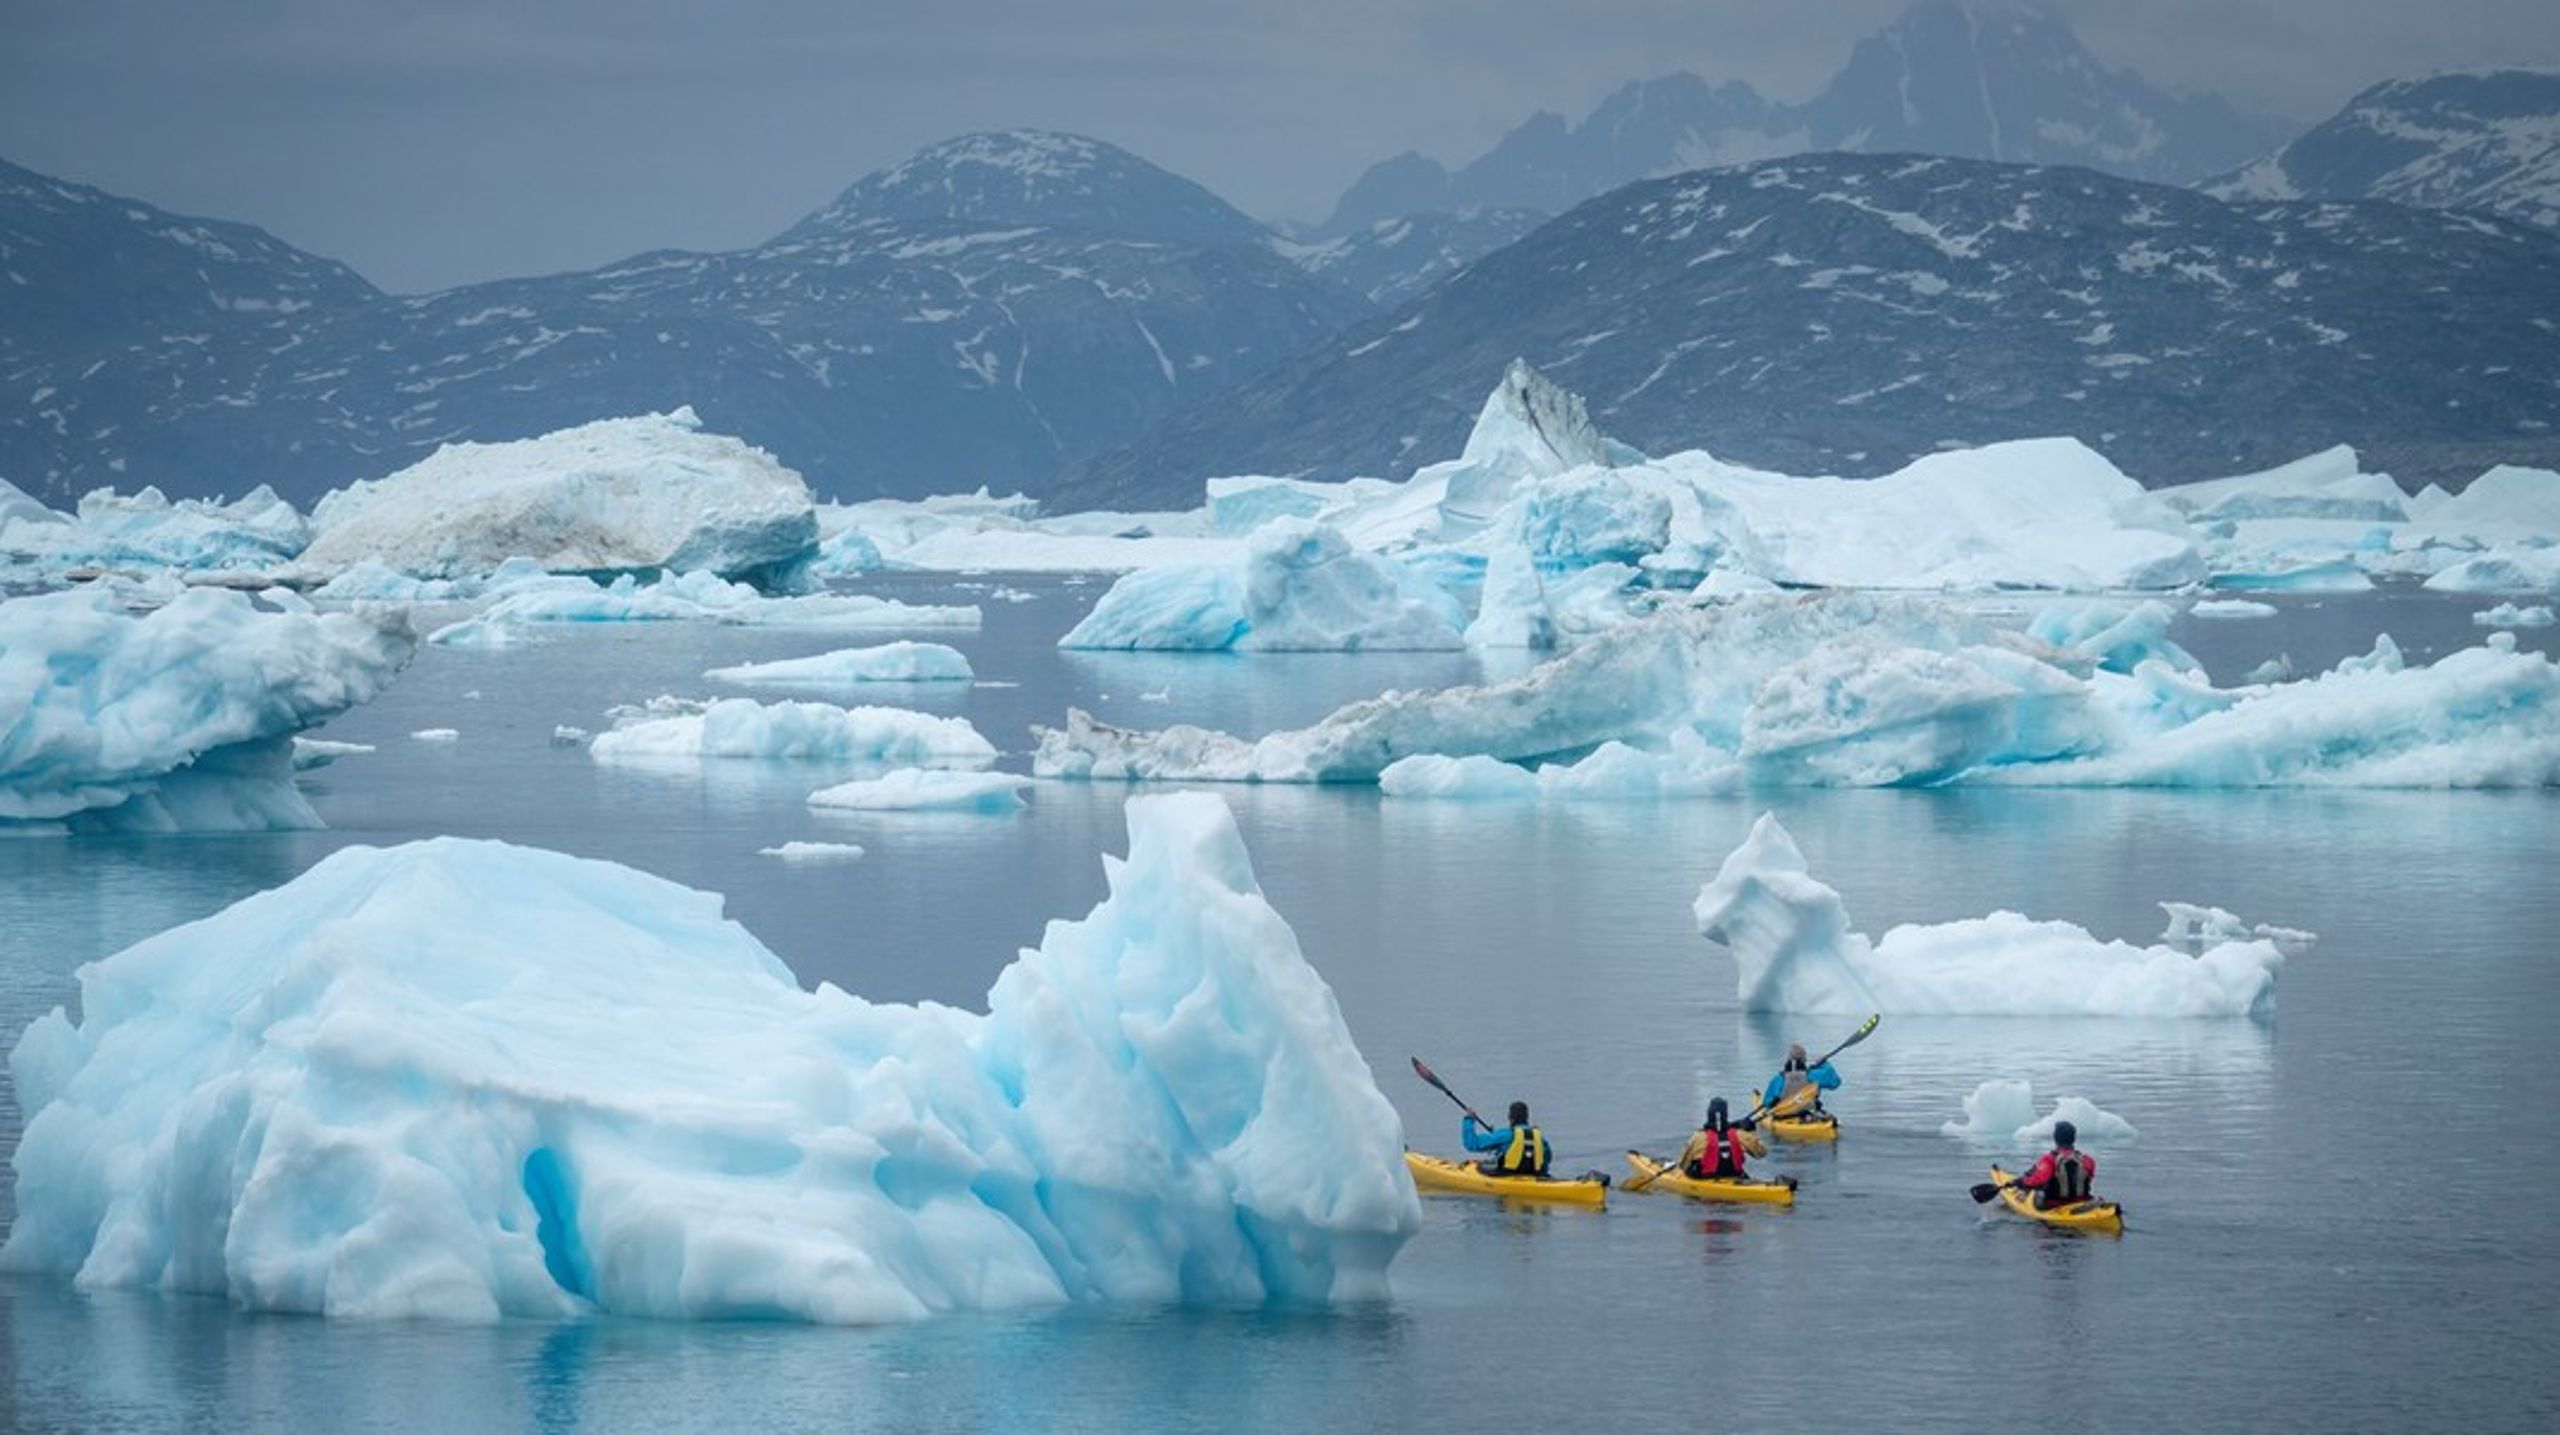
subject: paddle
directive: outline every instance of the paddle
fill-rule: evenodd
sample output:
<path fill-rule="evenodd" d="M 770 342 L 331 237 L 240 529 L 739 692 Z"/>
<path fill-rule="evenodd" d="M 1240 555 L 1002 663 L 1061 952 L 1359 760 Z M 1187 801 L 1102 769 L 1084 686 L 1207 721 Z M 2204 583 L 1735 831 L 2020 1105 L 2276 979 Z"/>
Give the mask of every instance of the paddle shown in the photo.
<path fill-rule="evenodd" d="M 1977 1183 L 1968 1188 L 1971 1199 L 1977 1204 L 1986 1204 L 1995 1198 L 2002 1190 L 2018 1188 L 2023 1177 L 2014 1177 L 2007 1181 Z M 2065 1207 L 2092 1204 L 2098 1200 L 2092 1195 L 2070 1203 Z"/>
<path fill-rule="evenodd" d="M 1416 1056 L 1410 1061 L 1416 1074 L 1428 1084 L 1458 1105 L 1465 1114 L 1475 1120 L 1479 1126 L 1490 1128 L 1468 1103 L 1454 1093 L 1429 1066 Z"/>

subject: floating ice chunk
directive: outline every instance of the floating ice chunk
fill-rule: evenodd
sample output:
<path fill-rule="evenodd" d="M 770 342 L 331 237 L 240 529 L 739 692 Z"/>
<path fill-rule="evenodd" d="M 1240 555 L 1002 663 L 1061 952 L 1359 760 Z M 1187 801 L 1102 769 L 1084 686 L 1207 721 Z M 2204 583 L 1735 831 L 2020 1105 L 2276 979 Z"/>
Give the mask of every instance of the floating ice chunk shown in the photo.
<path fill-rule="evenodd" d="M 2249 600 L 2227 599 L 2200 600 L 2191 605 L 2188 611 L 2193 617 L 2211 619 L 2257 619 L 2275 616 L 2279 610 L 2272 605 Z"/>
<path fill-rule="evenodd" d="M 1336 528 L 1285 517 L 1268 524 L 1249 538 L 1241 564 L 1171 566 L 1135 572 L 1120 579 L 1059 645 L 1071 649 L 1326 651 L 1459 648 L 1466 617 L 1454 598 L 1389 559 L 1355 550 Z"/>
<path fill-rule="evenodd" d="M 1854 930 L 1839 894 L 1810 875 L 1802 854 L 1773 814 L 1764 814 L 1699 895 L 1693 911 L 1702 934 L 1728 947 L 1737 966 L 1737 995 L 1748 1010 L 1840 1013 L 1880 1011 L 1892 1015 L 2067 1015 L 2169 1017 L 2234 1017 L 2271 1011 L 2276 977 L 2286 958 L 2273 941 L 2225 942 L 2194 957 L 2167 947 L 2140 947 L 2097 939 L 2079 926 L 2002 912 L 1946 924 L 1896 926 L 1875 942 Z"/>
<path fill-rule="evenodd" d="M 808 798 L 809 805 L 820 808 L 884 811 L 917 810 L 1010 811 L 1022 807 L 1021 793 L 1032 785 L 1032 779 L 1006 773 L 930 771 L 906 768 L 868 779 L 858 779 L 815 791 Z"/>
<path fill-rule="evenodd" d="M 56 528 L 68 526 L 73 520 L 38 501 L 4 478 L 0 478 L 0 539 L 5 539 L 11 525 L 25 525 L 29 528 Z M 36 535 L 30 533 L 19 536 L 32 541 Z"/>
<path fill-rule="evenodd" d="M 2374 586 L 2371 579 L 2355 561 L 2344 557 L 2274 569 L 2222 571 L 2212 574 L 2208 585 L 2219 590 L 2302 593 L 2368 592 Z"/>
<path fill-rule="evenodd" d="M 529 555 L 550 571 L 583 573 L 637 570 L 696 571 L 732 576 L 783 566 L 814 549 L 818 530 L 807 485 L 770 455 L 733 438 L 702 433 L 691 408 L 668 414 L 606 420 L 515 442 L 447 444 L 426 459 L 384 479 L 360 482 L 325 496 L 313 511 L 313 535 L 301 563 L 312 572 L 334 573 L 369 558 L 416 577 L 449 578 L 487 572 L 513 555 Z"/>
<path fill-rule="evenodd" d="M 2274 942 L 2287 956 L 2297 956 L 2308 950 L 2317 938 L 2313 933 L 2300 929 L 2263 924 L 2249 924 L 2226 909 L 2164 900 L 2159 904 L 2169 919 L 2160 940 L 2183 950 L 2195 950 L 2227 942 L 2263 939 Z"/>
<path fill-rule="evenodd" d="M 2069 1120 L 2076 1126 L 2077 1145 L 2084 1147 L 2132 1143 L 2139 1135 L 2131 1123 L 2079 1096 L 2061 1096 L 2051 1111 L 2038 1119 L 2031 1082 L 2020 1079 L 1996 1078 L 1981 1083 L 1964 1101 L 1964 1120 L 1943 1123 L 1942 1134 L 1972 1141 L 2018 1147 L 2050 1146 L 2055 1122 Z"/>
<path fill-rule="evenodd" d="M 2398 523 L 2410 517 L 2405 496 L 2388 474 L 2362 472 L 2356 450 L 2343 444 L 2260 473 L 2153 489 L 2159 500 L 2202 523 L 2274 519 L 2303 519 Z"/>
<path fill-rule="evenodd" d="M 1454 758 L 1431 755 L 1409 757 L 1390 764 L 1378 778 L 1382 795 L 1399 798 L 1483 801 L 1619 802 L 1728 793 L 1742 787 L 1747 770 L 1691 733 L 1676 732 L 1665 750 L 1644 750 L 1616 741 L 1606 742 L 1576 763 L 1547 763 L 1532 770 L 1482 755 Z"/>
<path fill-rule="evenodd" d="M 745 583 L 731 583 L 699 571 L 644 584 L 626 573 L 603 587 L 578 577 L 559 578 L 513 587 L 478 616 L 433 632 L 430 642 L 465 647 L 505 647 L 521 640 L 520 628 L 542 624 L 612 622 L 705 621 L 727 625 L 842 630 L 911 627 L 977 627 L 982 617 L 977 607 L 917 606 L 869 595 L 827 593 L 771 598 Z"/>
<path fill-rule="evenodd" d="M 866 850 L 858 844 L 830 842 L 792 841 L 775 846 L 759 849 L 759 854 L 793 862 L 854 860 L 863 856 Z"/>
<path fill-rule="evenodd" d="M 2153 599 L 2131 604 L 2063 601 L 2041 606 L 2029 623 L 2029 633 L 2042 641 L 2089 657 L 2108 670 L 2131 674 L 2142 662 L 2157 661 L 2184 671 L 2199 667 L 2192 655 L 2166 637 L 2176 615 L 2168 605 Z"/>
<path fill-rule="evenodd" d="M 1085 920 L 1056 922 L 995 981 L 985 1013 L 868 1003 L 823 983 L 812 993 L 708 895 L 618 866 L 498 843 L 446 839 L 336 852 L 293 881 L 81 969 L 81 1023 L 57 1010 L 29 1026 L 10 1059 L 26 1129 L 15 1154 L 18 1211 L 0 1265 L 108 1286 L 213 1294 L 247 1309 L 478 1320 L 582 1314 L 868 1322 L 1085 1299 L 1309 1302 L 1383 1297 L 1389 1260 L 1420 1223 L 1397 1119 L 1287 925 L 1262 897 L 1232 818 L 1215 798 L 1186 793 L 1131 801 L 1129 857 L 1105 863 L 1111 893 Z"/>
<path fill-rule="evenodd" d="M 295 736 L 292 741 L 291 764 L 294 771 L 309 771 L 329 766 L 341 757 L 369 754 L 376 751 L 374 745 Z"/>
<path fill-rule="evenodd" d="M 955 649 L 939 644 L 900 641 L 869 647 L 842 649 L 803 658 L 707 669 L 706 679 L 743 685 L 827 686 L 882 682 L 969 681 L 974 675 L 966 657 Z"/>
<path fill-rule="evenodd" d="M 710 759 L 798 760 L 944 766 L 984 765 L 996 758 L 995 748 L 965 719 L 879 706 L 844 707 L 808 701 L 761 703 L 748 699 L 725 699 L 694 710 L 669 698 L 653 704 L 654 715 L 641 715 L 593 738 L 587 749 L 597 761 L 692 761 Z"/>
<path fill-rule="evenodd" d="M 151 590 L 145 600 L 163 604 L 137 613 L 119 589 L 92 587 L 0 601 L 0 827 L 41 822 L 50 830 L 253 830 L 318 827 L 320 820 L 291 784 L 294 736 L 378 695 L 408 660 L 414 647 L 404 624 L 381 625 L 352 615 L 264 611 L 244 594 L 213 589 Z"/>
<path fill-rule="evenodd" d="M 1536 771 L 1481 754 L 1458 757 L 1424 754 L 1402 758 L 1386 766 L 1378 778 L 1381 793 L 1396 798 L 1483 801 L 1536 800 L 1542 792 Z"/>
<path fill-rule="evenodd" d="M 2474 613 L 2471 619 L 2476 626 L 2510 629 L 2552 626 L 2555 620 L 2553 607 L 2540 605 L 2522 607 L 2507 601 L 2489 609 Z"/>
<path fill-rule="evenodd" d="M 410 735 L 413 740 L 430 743 L 448 744 L 458 741 L 460 735 L 457 729 L 446 727 L 415 730 Z"/>
<path fill-rule="evenodd" d="M 2546 544 L 2560 538 L 2560 471 L 2500 465 L 2480 475 L 2460 493 L 2428 507 L 2416 526 L 2429 537 L 2492 544 L 2537 540 Z"/>
<path fill-rule="evenodd" d="M 2291 680 L 2296 676 L 2296 670 L 2289 655 L 2280 654 L 2259 664 L 2244 676 L 2244 682 L 2253 685 L 2263 685 L 2279 683 Z"/>
<path fill-rule="evenodd" d="M 2536 546 L 2510 545 L 2448 565 L 2427 579 L 2424 588 L 2437 592 L 2551 594 L 2560 597 L 2560 546 Z"/>
<path fill-rule="evenodd" d="M 592 736 L 587 729 L 569 725 L 556 725 L 550 739 L 552 746 L 576 746 L 584 743 Z"/>

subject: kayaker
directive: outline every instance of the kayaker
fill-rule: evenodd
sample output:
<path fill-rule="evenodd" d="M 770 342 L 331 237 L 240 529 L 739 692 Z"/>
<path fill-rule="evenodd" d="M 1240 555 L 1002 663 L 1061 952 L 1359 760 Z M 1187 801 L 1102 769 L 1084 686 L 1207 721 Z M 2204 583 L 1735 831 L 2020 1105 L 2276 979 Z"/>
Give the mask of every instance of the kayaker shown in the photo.
<path fill-rule="evenodd" d="M 1689 1140 L 1679 1159 L 1680 1169 L 1686 1174 L 1699 1179 L 1720 1178 L 1747 1179 L 1746 1158 L 1767 1156 L 1767 1146 L 1756 1133 L 1756 1122 L 1730 1123 L 1727 1100 L 1719 1096 L 1710 1101 L 1703 1125 Z"/>
<path fill-rule="evenodd" d="M 2059 1207 L 2093 1199 L 2096 1159 L 2076 1149 L 2076 1126 L 2070 1121 L 2057 1121 L 2053 1133 L 2054 1148 L 2043 1155 L 2029 1171 L 2017 1179 L 2019 1187 L 2034 1193 L 2039 1209 Z"/>
<path fill-rule="evenodd" d="M 1810 1106 L 1798 1114 L 1812 1116 L 1824 1114 L 1819 1091 L 1838 1089 L 1842 1079 L 1827 1059 L 1818 1065 L 1808 1066 L 1807 1050 L 1800 1042 L 1790 1045 L 1785 1063 L 1764 1089 L 1763 1100 L 1766 1106 L 1774 1108 L 1784 1099 L 1810 1085 L 1818 1090 Z"/>
<path fill-rule="evenodd" d="M 1508 1107 L 1508 1126 L 1499 1130 L 1480 1124 L 1471 1110 L 1462 1120 L 1462 1142 L 1469 1152 L 1490 1152 L 1497 1153 L 1477 1165 L 1487 1175 L 1548 1175 L 1550 1149 L 1540 1129 L 1530 1123 L 1526 1102 L 1514 1101 Z"/>

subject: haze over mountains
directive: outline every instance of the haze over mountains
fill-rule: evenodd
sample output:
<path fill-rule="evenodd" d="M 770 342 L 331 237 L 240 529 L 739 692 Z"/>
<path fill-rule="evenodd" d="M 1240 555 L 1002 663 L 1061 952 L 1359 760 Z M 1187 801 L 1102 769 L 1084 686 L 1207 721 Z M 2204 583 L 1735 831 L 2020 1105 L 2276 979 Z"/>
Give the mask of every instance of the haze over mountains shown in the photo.
<path fill-rule="evenodd" d="M 2495 460 L 2549 462 L 2560 372 L 2551 135 L 2560 124 L 2560 82 L 2522 71 L 2377 86 L 2335 120 L 2263 158 L 2263 124 L 2210 97 L 2173 97 L 2097 62 L 2043 11 L 1923 0 L 1801 107 L 1679 75 L 1626 87 L 1578 125 L 1542 115 L 1454 174 L 1410 157 L 1371 170 L 1321 237 L 1277 235 L 1200 186 L 1101 141 L 1031 130 L 961 136 L 862 180 L 769 242 L 729 253 L 654 252 L 599 269 L 401 297 L 248 226 L 201 220 L 0 164 L 0 476 L 60 506 L 95 485 L 233 494 L 265 481 L 296 500 L 407 465 L 449 440 L 517 438 L 606 416 L 694 406 L 708 427 L 767 446 L 833 497 L 1024 488 L 1086 503 L 1193 504 L 1204 475 L 1258 470 L 1387 473 L 1444 453 L 1510 358 L 1523 355 L 1582 392 L 1612 435 L 1656 451 L 1692 446 L 1801 471 L 1875 472 L 1933 446 L 2053 432 L 2081 435 L 2145 478 L 2194 478 L 2350 439 L 2412 479 L 2463 480 Z M 1660 171 L 1804 147 L 1942 149 L 1972 158 L 1939 165 L 1831 154 L 1622 187 Z M 2293 194 L 2474 208 L 2521 222 L 2447 218 L 2398 207 L 2256 203 Z M 2123 176 L 2211 181 L 2240 205 Z"/>

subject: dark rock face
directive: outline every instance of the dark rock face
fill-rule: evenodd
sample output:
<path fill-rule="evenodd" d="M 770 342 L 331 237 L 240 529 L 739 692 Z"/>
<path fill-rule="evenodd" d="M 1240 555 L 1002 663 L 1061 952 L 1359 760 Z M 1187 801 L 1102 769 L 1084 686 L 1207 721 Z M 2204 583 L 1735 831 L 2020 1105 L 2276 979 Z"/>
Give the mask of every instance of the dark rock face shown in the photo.
<path fill-rule="evenodd" d="M 1061 503 L 1142 507 L 1197 501 L 1202 477 L 1223 473 L 1396 474 L 1457 453 L 1486 385 L 1519 355 L 1584 396 L 1601 431 L 1652 453 L 1700 446 L 1728 459 L 1799 473 L 1879 474 L 1936 448 L 2039 435 L 2077 435 L 2146 481 L 2176 481 L 2265 467 L 2343 441 L 2404 478 L 2464 481 L 2491 463 L 2560 461 L 2560 238 L 2528 226 L 2385 204 L 2226 203 L 2197 192 L 2070 170 L 1912 156 L 1802 156 L 1633 185 L 1574 210 L 1391 314 L 1371 320 L 1078 470 Z"/>
<path fill-rule="evenodd" d="M 597 418 L 693 405 L 709 429 L 746 436 L 802 471 L 820 493 L 845 498 L 1043 484 L 1065 465 L 1128 439 L 1161 415 L 1284 358 L 1372 310 L 1361 295 L 1281 259 L 1263 228 L 1198 187 L 1105 144 L 1071 136 L 1018 131 L 949 140 L 861 183 L 772 242 L 738 253 L 651 253 L 596 271 L 484 284 L 413 299 L 382 295 L 350 272 L 249 228 L 180 218 L 95 190 L 0 168 L 0 476 L 59 504 L 94 486 L 156 483 L 174 494 L 238 492 L 265 481 L 295 500 L 406 465 L 447 440 L 517 438 Z"/>
<path fill-rule="evenodd" d="M 2380 84 L 2356 96 L 2335 116 L 2257 162 L 2206 184 L 2208 192 L 2231 199 L 2379 199 L 2420 206 L 2472 209 L 2560 230 L 2560 71 L 2492 70 L 2441 74 Z"/>

